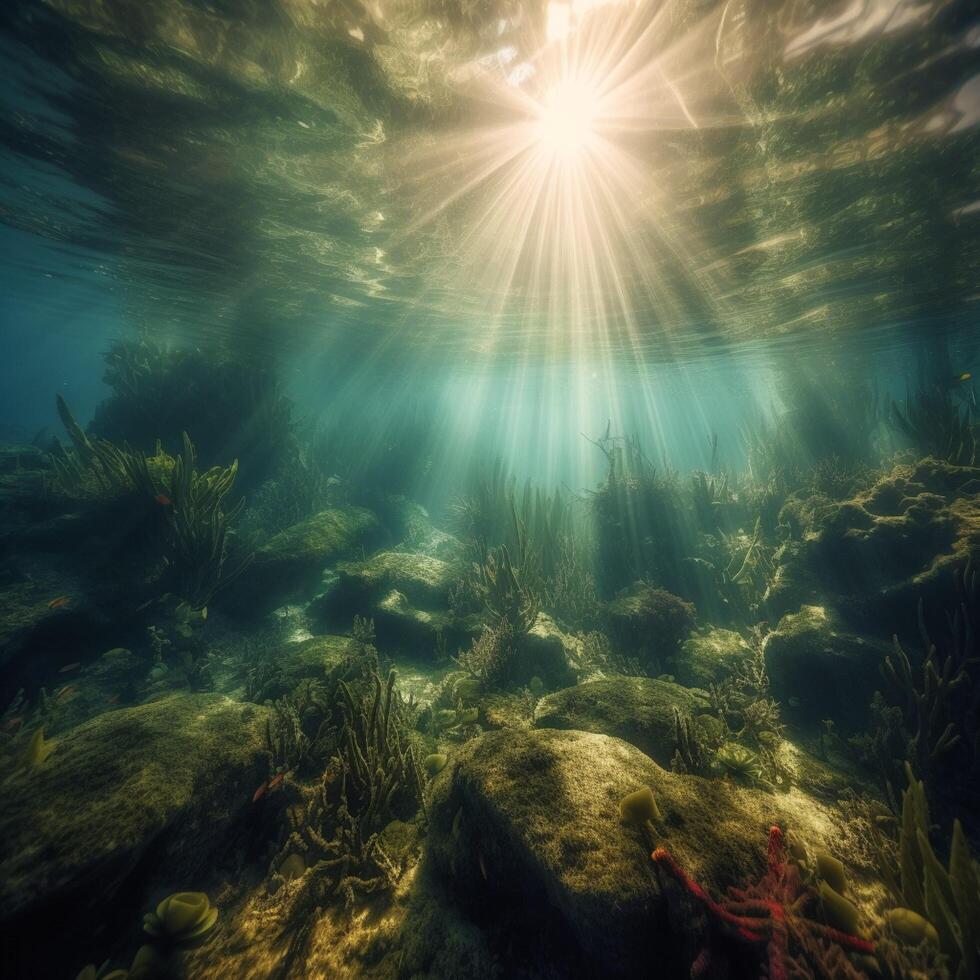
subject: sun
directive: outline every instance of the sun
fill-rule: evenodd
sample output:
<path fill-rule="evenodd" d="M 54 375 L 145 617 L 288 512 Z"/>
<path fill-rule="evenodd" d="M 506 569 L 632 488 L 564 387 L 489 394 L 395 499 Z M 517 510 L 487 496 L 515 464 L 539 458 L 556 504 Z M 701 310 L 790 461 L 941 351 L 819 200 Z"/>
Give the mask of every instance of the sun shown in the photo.
<path fill-rule="evenodd" d="M 563 79 L 548 91 L 538 107 L 535 133 L 540 146 L 558 163 L 572 163 L 580 160 L 595 143 L 597 138 L 596 124 L 599 113 L 599 101 L 593 87 L 581 81 L 570 78 Z"/>

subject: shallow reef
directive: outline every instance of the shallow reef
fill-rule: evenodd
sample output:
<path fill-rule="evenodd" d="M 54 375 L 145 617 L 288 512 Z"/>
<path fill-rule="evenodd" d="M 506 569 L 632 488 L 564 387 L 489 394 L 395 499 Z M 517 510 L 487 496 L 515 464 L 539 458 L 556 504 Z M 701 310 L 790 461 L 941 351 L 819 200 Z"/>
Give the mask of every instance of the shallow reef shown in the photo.
<path fill-rule="evenodd" d="M 965 448 L 943 458 L 903 450 L 875 462 L 799 461 L 763 467 L 764 437 L 755 444 L 755 471 L 679 474 L 649 467 L 636 442 L 607 435 L 596 442 L 609 467 L 605 480 L 581 500 L 518 485 L 498 461 L 438 513 L 401 493 L 320 472 L 310 493 L 307 447 L 274 393 L 257 396 L 269 430 L 246 445 L 257 454 L 243 502 L 234 498 L 238 466 L 211 431 L 204 470 L 182 414 L 169 421 L 172 450 L 149 444 L 129 402 L 157 380 L 168 391 L 194 365 L 146 351 L 146 370 L 113 347 L 115 394 L 86 432 L 59 400 L 68 445 L 0 450 L 0 674 L 3 805 L 0 815 L 0 917 L 5 975 L 105 977 L 623 977 L 647 974 L 654 961 L 664 976 L 976 978 L 980 935 L 976 890 L 980 738 L 976 566 L 980 535 L 980 474 Z M 283 457 L 303 471 L 274 487 Z M 897 430 L 926 423 L 904 414 Z"/>

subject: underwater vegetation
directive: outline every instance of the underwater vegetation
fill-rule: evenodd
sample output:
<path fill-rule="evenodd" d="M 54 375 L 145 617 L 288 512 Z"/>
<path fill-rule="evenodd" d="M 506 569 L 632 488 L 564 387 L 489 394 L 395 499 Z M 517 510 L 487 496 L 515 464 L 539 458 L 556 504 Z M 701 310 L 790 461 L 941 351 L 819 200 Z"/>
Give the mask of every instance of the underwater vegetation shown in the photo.
<path fill-rule="evenodd" d="M 934 850 L 930 838 L 933 831 L 923 782 L 915 780 L 910 766 L 906 764 L 908 787 L 903 791 L 901 810 L 897 818 L 897 838 L 891 838 L 881 829 L 876 836 L 878 869 L 891 895 L 904 911 L 905 922 L 889 919 L 893 926 L 910 928 L 914 922 L 925 937 L 939 946 L 946 959 L 950 977 L 959 980 L 976 976 L 980 966 L 980 865 L 971 857 L 969 844 L 959 820 L 954 820 L 951 839 L 946 844 L 949 854 L 947 867 Z M 925 924 L 919 925 L 913 914 Z"/>
<path fill-rule="evenodd" d="M 244 498 L 227 508 L 224 501 L 234 485 L 238 470 L 237 460 L 228 467 L 215 466 L 201 473 L 197 468 L 197 453 L 186 432 L 182 433 L 180 454 L 174 458 L 163 451 L 158 441 L 156 453 L 150 457 L 125 445 L 121 448 L 101 438 L 90 439 L 78 425 L 64 400 L 58 395 L 58 410 L 73 447 L 53 456 L 60 489 L 71 497 L 110 500 L 114 506 L 133 511 L 133 520 L 141 522 L 144 534 L 155 544 L 165 567 L 158 583 L 162 592 L 172 591 L 188 601 L 194 609 L 204 608 L 219 589 L 228 585 L 246 568 L 251 557 L 242 555 L 233 564 L 229 559 L 230 527 L 244 506 Z"/>
<path fill-rule="evenodd" d="M 582 493 L 518 482 L 501 459 L 476 467 L 460 489 L 440 485 L 432 513 L 411 495 L 435 445 L 420 416 L 411 419 L 413 472 L 382 488 L 373 469 L 343 462 L 357 442 L 336 418 L 323 427 L 256 411 L 286 449 L 244 483 L 235 459 L 204 455 L 193 428 L 158 437 L 125 430 L 123 400 L 86 431 L 59 399 L 68 444 L 14 461 L 4 475 L 25 501 L 7 513 L 11 553 L 0 568 L 5 702 L 0 718 L 4 787 L 44 807 L 44 834 L 88 811 L 116 781 L 163 812 L 161 830 L 141 810 L 128 820 L 104 907 L 115 917 L 138 900 L 155 909 L 143 948 L 103 927 L 95 909 L 62 924 L 67 950 L 42 953 L 63 974 L 86 962 L 131 963 L 127 975 L 407 975 L 497 977 L 525 962 L 529 976 L 638 975 L 656 950 L 675 975 L 971 980 L 976 971 L 976 779 L 978 726 L 976 631 L 977 468 L 916 451 L 868 392 L 830 398 L 835 427 L 849 411 L 873 421 L 872 434 L 821 438 L 804 390 L 796 410 L 749 429 L 747 468 L 727 465 L 724 441 L 708 435 L 708 466 L 683 475 L 637 434 L 594 439 L 607 465 L 598 486 Z M 33 927 L 45 920 L 43 867 L 25 870 L 21 827 L 0 823 L 0 918 Z M 84 855 L 55 850 L 61 902 L 89 871 Z M 133 386 L 180 383 L 152 355 Z M 95 862 L 110 843 L 101 823 L 90 820 L 83 844 Z M 161 764 L 168 721 L 182 758 Z M 143 771 L 164 802 L 133 788 Z M 158 855 L 181 856 L 180 872 L 167 873 Z M 759 842 L 777 826 L 764 870 Z M 67 794 L 68 767 L 87 774 Z M 396 449 L 380 469 L 409 465 Z"/>

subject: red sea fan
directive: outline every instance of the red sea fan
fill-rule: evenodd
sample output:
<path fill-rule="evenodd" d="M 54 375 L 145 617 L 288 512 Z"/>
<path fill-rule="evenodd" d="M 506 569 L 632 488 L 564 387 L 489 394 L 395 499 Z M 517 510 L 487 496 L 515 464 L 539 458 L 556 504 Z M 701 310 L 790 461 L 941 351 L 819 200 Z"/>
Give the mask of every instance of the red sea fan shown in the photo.
<path fill-rule="evenodd" d="M 657 848 L 651 856 L 654 862 L 682 885 L 707 911 L 711 920 L 729 936 L 751 949 L 758 949 L 761 963 L 765 964 L 767 980 L 790 980 L 794 959 L 821 941 L 839 946 L 844 951 L 873 955 L 874 947 L 871 942 L 835 929 L 812 918 L 809 912 L 818 902 L 816 891 L 802 881 L 799 868 L 784 859 L 782 830 L 773 825 L 769 830 L 767 870 L 759 881 L 744 888 L 730 887 L 726 897 L 715 900 L 683 870 L 671 854 L 663 847 Z M 691 978 L 702 978 L 710 975 L 715 964 L 715 954 L 709 939 L 699 953 L 691 967 Z"/>

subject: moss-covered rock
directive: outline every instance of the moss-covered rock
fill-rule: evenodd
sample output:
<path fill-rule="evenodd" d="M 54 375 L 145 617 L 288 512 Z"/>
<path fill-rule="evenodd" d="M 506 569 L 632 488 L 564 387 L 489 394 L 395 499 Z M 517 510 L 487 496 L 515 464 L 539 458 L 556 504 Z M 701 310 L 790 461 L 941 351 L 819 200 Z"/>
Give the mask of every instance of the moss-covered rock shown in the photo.
<path fill-rule="evenodd" d="M 39 935 L 57 936 L 62 951 L 73 946 L 80 963 L 106 946 L 105 930 L 118 930 L 118 918 L 146 905 L 144 890 L 155 886 L 166 893 L 193 885 L 218 861 L 241 849 L 255 825 L 251 799 L 254 790 L 268 774 L 263 737 L 267 709 L 242 704 L 218 695 L 184 694 L 103 714 L 56 738 L 52 755 L 29 775 L 16 775 L 6 782 L 0 817 L 0 927 L 11 940 L 5 948 L 5 966 L 29 961 L 32 973 L 14 971 L 11 975 L 61 975 L 45 971 L 44 963 L 58 952 L 39 948 Z"/>
<path fill-rule="evenodd" d="M 751 648 L 744 638 L 736 632 L 719 628 L 710 628 L 693 634 L 682 644 L 680 650 L 671 663 L 671 669 L 678 682 L 687 686 L 706 688 L 713 683 L 719 683 L 734 672 L 739 664 L 752 654 Z"/>
<path fill-rule="evenodd" d="M 275 670 L 275 676 L 262 688 L 262 700 L 278 698 L 294 690 L 297 684 L 305 680 L 316 680 L 326 682 L 347 657 L 351 642 L 350 637 L 333 635 L 318 635 L 305 640 L 281 644 L 269 659 Z"/>
<path fill-rule="evenodd" d="M 885 634 L 914 625 L 915 608 L 920 597 L 944 607 L 952 586 L 954 571 L 980 549 L 980 468 L 955 466 L 930 457 L 912 465 L 899 465 L 868 489 L 841 503 L 822 497 L 791 500 L 784 508 L 780 521 L 791 529 L 792 537 L 777 554 L 777 570 L 764 599 L 773 620 L 806 604 L 831 606 L 850 623 L 866 629 L 885 627 Z"/>
<path fill-rule="evenodd" d="M 371 550 L 382 541 L 384 532 L 376 516 L 363 507 L 339 507 L 325 510 L 275 535 L 257 550 L 251 564 L 230 589 L 226 599 L 244 612 L 262 612 L 275 607 L 290 597 L 309 598 L 320 585 L 324 568 L 363 550 Z"/>
<path fill-rule="evenodd" d="M 624 652 L 647 662 L 668 660 L 676 654 L 682 641 L 695 625 L 695 608 L 690 603 L 662 589 L 655 588 L 645 583 L 638 583 L 606 604 L 604 615 L 609 635 Z"/>
<path fill-rule="evenodd" d="M 695 715 L 707 709 L 707 701 L 701 694 L 672 682 L 644 677 L 617 676 L 588 682 L 547 695 L 539 700 L 535 713 L 535 723 L 538 728 L 577 730 L 614 736 L 636 746 L 663 766 L 669 766 L 674 752 L 674 707 L 683 715 Z"/>
<path fill-rule="evenodd" d="M 448 605 L 448 591 L 458 576 L 458 568 L 451 563 L 419 552 L 382 551 L 365 560 L 340 563 L 336 569 L 339 576 L 339 589 L 355 600 L 387 594 L 392 590 L 402 594 L 412 603 L 424 609 L 445 609 Z"/>
<path fill-rule="evenodd" d="M 775 822 L 807 843 L 842 853 L 841 825 L 825 806 L 795 790 L 782 795 L 666 772 L 639 750 L 621 740 L 597 734 L 535 730 L 492 732 L 464 744 L 432 783 L 428 858 L 458 907 L 501 938 L 501 956 L 509 949 L 547 963 L 554 976 L 636 977 L 648 974 L 654 962 L 659 976 L 684 976 L 694 956 L 696 921 L 674 885 L 657 875 L 649 857 L 653 844 L 664 844 L 696 879 L 712 889 L 758 875 L 764 867 L 767 829 Z M 624 795 L 649 785 L 663 819 L 651 839 L 644 829 L 621 822 L 618 807 Z"/>
<path fill-rule="evenodd" d="M 539 612 L 533 627 L 521 640 L 521 647 L 513 679 L 515 683 L 526 685 L 535 677 L 541 678 L 546 689 L 554 689 L 575 683 L 582 660 L 582 643 L 575 635 L 565 632 L 547 613 Z"/>
<path fill-rule="evenodd" d="M 862 636 L 849 629 L 832 610 L 825 606 L 810 605 L 781 619 L 776 629 L 766 637 L 763 648 L 773 696 L 783 703 L 786 720 L 815 725 L 824 719 L 832 719 L 841 727 L 853 731 L 867 729 L 867 706 L 876 689 L 881 686 L 880 666 L 890 647 L 879 640 Z"/>

